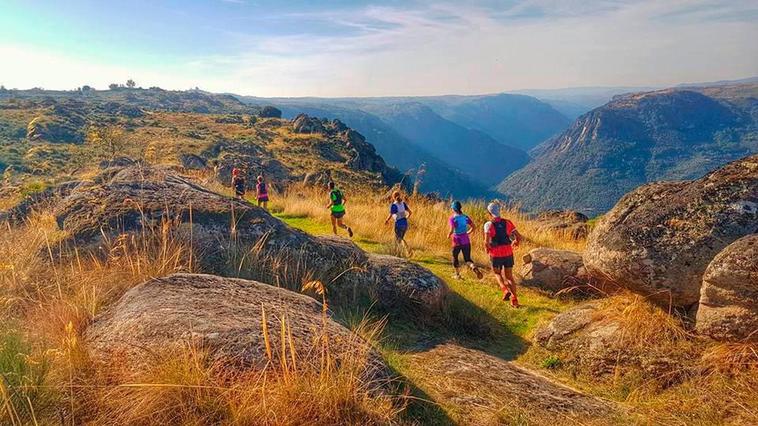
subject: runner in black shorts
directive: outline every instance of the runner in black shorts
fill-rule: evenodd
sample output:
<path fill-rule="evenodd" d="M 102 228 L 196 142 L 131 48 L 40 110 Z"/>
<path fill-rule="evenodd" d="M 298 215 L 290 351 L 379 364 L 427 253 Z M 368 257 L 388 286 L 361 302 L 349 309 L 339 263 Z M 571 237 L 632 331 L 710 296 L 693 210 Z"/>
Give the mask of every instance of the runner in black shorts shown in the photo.
<path fill-rule="evenodd" d="M 479 279 L 483 279 L 483 275 L 474 263 L 471 257 L 471 250 L 470 235 L 473 231 L 475 226 L 472 220 L 462 212 L 462 204 L 458 201 L 454 201 L 451 205 L 453 213 L 448 220 L 449 230 L 448 236 L 452 241 L 452 250 L 453 264 L 455 271 L 453 277 L 457 279 L 462 279 L 460 272 L 459 254 L 463 254 L 464 261 Z"/>
<path fill-rule="evenodd" d="M 486 223 L 484 227 L 485 241 L 485 246 L 491 259 L 492 270 L 496 277 L 498 284 L 503 292 L 503 300 L 506 301 L 510 300 L 511 306 L 515 308 L 519 307 L 518 299 L 516 293 L 515 281 L 512 273 L 512 269 L 514 265 L 513 252 L 513 248 L 518 246 L 521 238 L 520 234 L 516 231 L 515 226 L 510 220 L 500 218 L 500 204 L 492 202 L 488 205 L 487 209 L 491 216 L 491 220 Z"/>
<path fill-rule="evenodd" d="M 329 182 L 328 187 L 330 191 L 329 194 L 329 203 L 327 206 L 330 210 L 333 233 L 337 236 L 337 227 L 347 230 L 349 237 L 353 237 L 353 232 L 351 228 L 345 224 L 344 224 L 342 219 L 345 214 L 345 208 L 344 204 L 347 200 L 342 191 L 338 188 L 334 182 Z"/>

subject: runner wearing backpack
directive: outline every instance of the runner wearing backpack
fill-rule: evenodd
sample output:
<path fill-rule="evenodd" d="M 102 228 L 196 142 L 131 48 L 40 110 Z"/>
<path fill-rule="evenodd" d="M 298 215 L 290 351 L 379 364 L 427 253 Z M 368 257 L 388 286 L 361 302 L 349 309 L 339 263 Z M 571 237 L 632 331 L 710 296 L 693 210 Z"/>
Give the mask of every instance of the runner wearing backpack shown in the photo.
<path fill-rule="evenodd" d="M 267 185 L 262 175 L 257 177 L 256 193 L 257 203 L 258 207 L 262 207 L 267 210 L 267 204 L 269 200 L 267 189 Z"/>
<path fill-rule="evenodd" d="M 246 182 L 241 170 L 236 167 L 232 169 L 232 177 L 231 184 L 235 193 L 235 197 L 241 200 L 244 200 L 246 189 Z"/>
<path fill-rule="evenodd" d="M 475 225 L 468 215 L 462 214 L 462 205 L 459 201 L 455 201 L 450 205 L 453 212 L 448 221 L 449 229 L 448 238 L 452 240 L 452 250 L 453 264 L 455 271 L 454 278 L 461 280 L 460 270 L 459 253 L 463 253 L 463 260 L 474 273 L 478 279 L 482 279 L 483 275 L 473 262 L 471 256 L 471 250 L 470 235 L 475 228 Z"/>
<path fill-rule="evenodd" d="M 500 217 L 500 205 L 493 202 L 488 205 L 487 209 L 492 219 L 484 225 L 485 246 L 491 260 L 492 266 L 492 270 L 496 277 L 499 286 L 503 293 L 503 301 L 510 301 L 512 307 L 518 308 L 519 306 L 512 270 L 514 265 L 513 248 L 518 247 L 521 237 L 515 228 L 515 225 L 510 221 Z"/>
<path fill-rule="evenodd" d="M 337 235 L 337 227 L 347 230 L 349 237 L 353 238 L 353 232 L 351 228 L 343 223 L 343 218 L 346 212 L 344 205 L 347 200 L 342 192 L 333 181 L 330 181 L 328 185 L 329 191 L 330 189 L 329 196 L 330 201 L 327 207 L 330 209 L 331 215 L 331 221 L 334 235 Z"/>
<path fill-rule="evenodd" d="M 412 250 L 404 239 L 404 237 L 408 229 L 408 219 L 412 213 L 406 202 L 403 201 L 402 194 L 398 191 L 394 191 L 392 196 L 393 202 L 390 207 L 390 211 L 389 215 L 385 221 L 385 224 L 389 223 L 390 219 L 394 219 L 395 243 L 400 249 L 405 248 L 409 257 L 412 256 Z"/>

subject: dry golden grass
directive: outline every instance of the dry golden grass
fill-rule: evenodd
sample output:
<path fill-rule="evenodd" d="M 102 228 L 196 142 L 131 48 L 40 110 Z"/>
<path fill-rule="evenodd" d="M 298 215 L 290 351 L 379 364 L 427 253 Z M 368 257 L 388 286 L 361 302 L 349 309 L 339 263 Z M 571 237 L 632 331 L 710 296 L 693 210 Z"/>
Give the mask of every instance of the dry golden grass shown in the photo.
<path fill-rule="evenodd" d="M 378 384 L 364 374 L 368 364 L 367 353 L 344 354 L 324 353 L 326 365 L 334 366 L 339 358 L 340 368 L 315 369 L 296 365 L 296 354 L 290 353 L 291 364 L 272 364 L 265 371 L 254 373 L 239 373 L 208 361 L 207 354 L 199 348 L 188 348 L 143 371 L 101 372 L 89 362 L 86 345 L 82 343 L 82 333 L 95 315 L 120 298 L 126 290 L 151 278 L 181 271 L 194 271 L 191 244 L 178 238 L 167 222 L 140 236 L 123 235 L 103 245 L 107 253 L 106 257 L 87 255 L 61 244 L 64 233 L 59 231 L 52 215 L 41 213 L 33 216 L 26 225 L 13 228 L 6 224 L 0 236 L 0 371 L 0 423 L 18 425 L 56 422 L 110 424 L 328 424 L 334 419 L 344 423 L 387 424 L 395 421 L 400 406 L 395 399 L 376 391 Z M 292 352 L 293 345 L 272 352 Z M 106 377 L 121 377 L 118 382 L 109 382 Z"/>
<path fill-rule="evenodd" d="M 448 219 L 452 213 L 449 201 L 436 202 L 422 196 L 410 196 L 405 200 L 412 211 L 409 230 L 405 239 L 412 248 L 421 249 L 427 254 L 445 257 L 449 257 L 451 243 L 447 236 L 449 228 Z M 343 220 L 363 237 L 373 241 L 391 246 L 394 240 L 393 224 L 382 225 L 388 215 L 390 202 L 388 194 L 382 194 L 363 192 L 355 193 L 345 192 L 347 216 Z M 328 190 L 311 187 L 294 186 L 284 193 L 272 197 L 271 208 L 287 215 L 309 217 L 322 223 L 329 223 L 328 198 Z M 501 215 L 514 223 L 524 239 L 520 248 L 521 254 L 538 247 L 549 247 L 577 251 L 583 251 L 585 241 L 572 238 L 568 235 L 541 229 L 537 223 L 517 208 L 512 206 L 503 210 Z M 477 263 L 487 264 L 487 257 L 483 245 L 482 227 L 489 218 L 486 209 L 486 203 L 482 201 L 468 201 L 463 203 L 463 212 L 470 216 L 476 227 L 472 235 L 472 256 Z M 516 259 L 518 265 L 522 259 Z"/>
<path fill-rule="evenodd" d="M 369 345 L 363 350 L 340 354 L 338 369 L 336 356 L 327 348 L 327 336 L 318 340 L 326 346 L 323 359 L 324 368 L 316 369 L 299 365 L 288 324 L 282 320 L 280 334 L 290 337 L 281 340 L 282 348 L 266 347 L 270 364 L 262 371 L 237 371 L 226 368 L 222 362 L 212 361 L 205 349 L 188 344 L 183 350 L 163 356 L 160 361 L 141 371 L 121 371 L 118 384 L 87 389 L 81 395 L 97 401 L 89 415 L 96 424 L 226 424 L 263 425 L 394 424 L 402 407 L 397 399 L 384 392 L 387 384 L 380 379 L 366 376 Z M 367 326 L 361 334 L 365 337 L 375 336 L 378 330 Z M 265 329 L 266 336 L 277 331 Z"/>
<path fill-rule="evenodd" d="M 608 342 L 619 355 L 613 377 L 596 377 L 591 370 L 586 370 L 571 363 L 576 353 L 559 351 L 552 353 L 536 346 L 524 356 L 533 365 L 551 356 L 556 357 L 566 364 L 555 372 L 555 376 L 589 392 L 621 401 L 635 413 L 656 424 L 672 424 L 685 425 L 756 424 L 758 420 L 758 346 L 755 342 L 719 343 L 691 333 L 685 319 L 672 315 L 639 295 L 624 292 L 602 300 L 594 315 L 597 321 L 615 324 L 619 328 L 614 341 Z"/>

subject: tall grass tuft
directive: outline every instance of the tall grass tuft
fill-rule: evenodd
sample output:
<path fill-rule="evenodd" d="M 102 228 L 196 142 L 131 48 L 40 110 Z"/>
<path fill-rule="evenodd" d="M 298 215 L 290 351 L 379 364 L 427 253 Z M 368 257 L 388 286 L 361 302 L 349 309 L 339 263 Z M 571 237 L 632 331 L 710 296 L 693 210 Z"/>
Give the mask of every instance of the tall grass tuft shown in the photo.
<path fill-rule="evenodd" d="M 42 212 L 32 216 L 26 225 L 14 227 L 5 224 L 0 237 L 0 312 L 3 322 L 0 332 L 0 424 L 90 423 L 107 425 L 126 424 L 331 424 L 335 423 L 390 424 L 397 420 L 402 403 L 382 391 L 383 382 L 373 375 L 375 361 L 368 352 L 336 353 L 326 332 L 317 342 L 321 357 L 320 367 L 303 363 L 295 350 L 294 337 L 285 317 L 276 329 L 265 332 L 280 334 L 281 347 L 268 347 L 269 364 L 264 371 L 246 372 L 214 359 L 204 348 L 190 345 L 138 371 L 103 372 L 89 361 L 82 334 L 91 320 L 106 307 L 116 301 L 130 288 L 149 279 L 177 272 L 197 272 L 195 253 L 185 227 L 178 229 L 175 222 L 164 220 L 135 234 L 122 234 L 109 239 L 104 233 L 98 255 L 63 244 L 65 234 L 59 230 L 52 214 Z M 298 290 L 310 277 L 308 264 L 281 269 L 274 282 Z M 358 326 L 365 337 L 372 337 L 368 326 Z M 321 288 L 322 300 L 327 303 L 326 288 Z M 11 330 L 10 323 L 19 324 Z"/>

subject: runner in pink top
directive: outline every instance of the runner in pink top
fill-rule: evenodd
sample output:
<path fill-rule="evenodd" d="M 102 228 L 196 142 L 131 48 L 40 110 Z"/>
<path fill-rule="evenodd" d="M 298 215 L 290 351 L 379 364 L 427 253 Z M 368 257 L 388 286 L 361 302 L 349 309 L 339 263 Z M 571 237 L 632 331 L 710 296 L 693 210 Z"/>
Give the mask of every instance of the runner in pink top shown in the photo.
<path fill-rule="evenodd" d="M 470 234 L 475 228 L 473 221 L 466 215 L 462 213 L 462 204 L 458 201 L 454 201 L 451 206 L 453 213 L 448 220 L 449 226 L 449 231 L 448 238 L 452 238 L 452 245 L 453 265 L 455 269 L 454 278 L 461 279 L 459 258 L 459 253 L 463 253 L 464 261 L 476 275 L 479 280 L 484 276 L 475 265 L 471 258 L 471 251 Z"/>
<path fill-rule="evenodd" d="M 269 200 L 267 189 L 267 185 L 262 175 L 257 177 L 257 183 L 256 187 L 257 197 L 257 203 L 259 207 L 262 207 L 267 210 L 267 204 Z"/>

